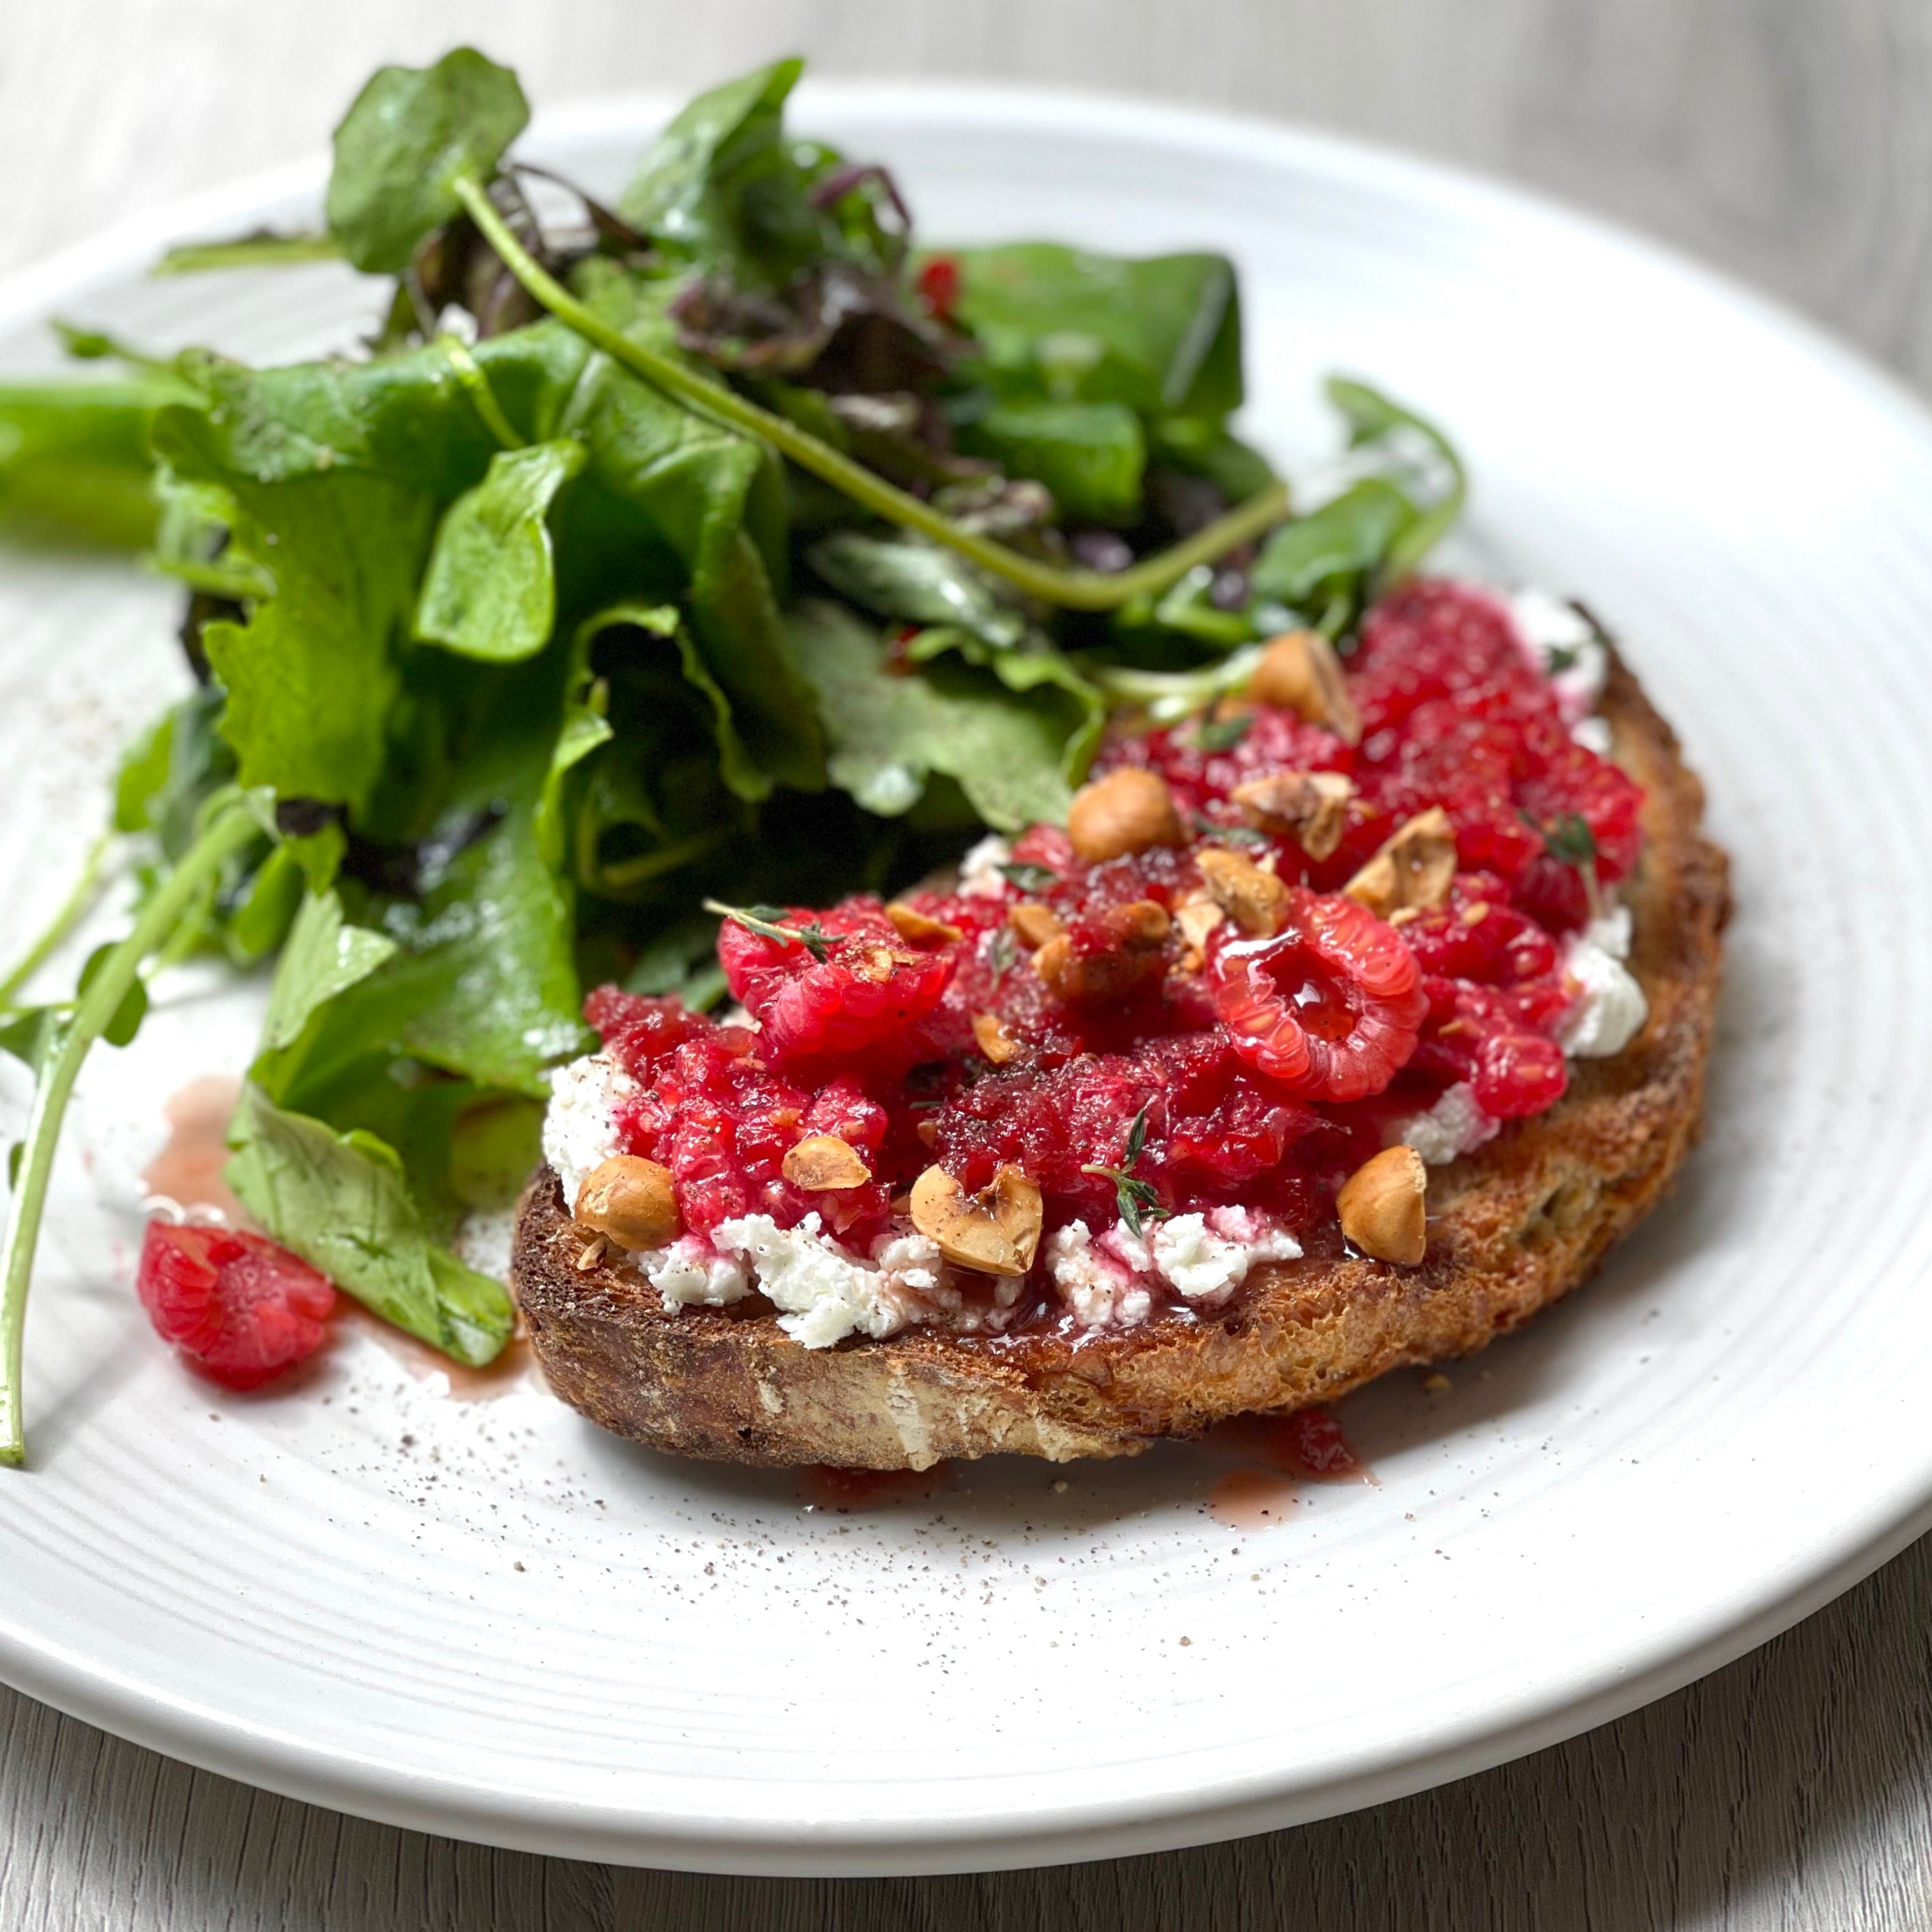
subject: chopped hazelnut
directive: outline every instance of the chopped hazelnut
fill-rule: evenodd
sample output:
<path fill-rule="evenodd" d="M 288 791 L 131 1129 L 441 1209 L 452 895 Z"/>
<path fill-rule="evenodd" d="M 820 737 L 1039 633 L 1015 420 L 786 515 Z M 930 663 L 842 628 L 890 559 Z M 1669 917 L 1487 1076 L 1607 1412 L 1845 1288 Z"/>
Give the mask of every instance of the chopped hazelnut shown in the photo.
<path fill-rule="evenodd" d="M 1454 826 L 1444 808 L 1436 806 L 1408 819 L 1342 888 L 1343 893 L 1386 920 L 1405 910 L 1413 913 L 1438 908 L 1446 902 L 1456 870 L 1457 854 Z"/>
<path fill-rule="evenodd" d="M 1338 847 L 1346 829 L 1348 804 L 1354 794 L 1353 782 L 1345 774 L 1322 771 L 1279 772 L 1236 785 L 1231 797 L 1252 824 L 1263 830 L 1294 838 L 1309 857 L 1317 861 L 1329 857 Z"/>
<path fill-rule="evenodd" d="M 804 1191 L 842 1191 L 868 1185 L 873 1178 L 870 1170 L 859 1153 L 838 1136 L 823 1133 L 803 1138 L 786 1152 L 781 1167 L 784 1179 Z"/>
<path fill-rule="evenodd" d="M 1250 937 L 1270 937 L 1280 930 L 1286 920 L 1288 890 L 1275 874 L 1233 853 L 1217 848 L 1199 852 L 1196 862 L 1214 902 Z"/>
<path fill-rule="evenodd" d="M 1204 890 L 1192 893 L 1176 904 L 1173 914 L 1174 924 L 1181 937 L 1184 948 L 1180 964 L 1184 971 L 1198 971 L 1204 962 L 1204 946 L 1208 937 L 1224 918 L 1225 914 L 1209 892 Z"/>
<path fill-rule="evenodd" d="M 1039 902 L 1022 901 L 1009 909 L 1006 923 L 1027 946 L 1037 949 L 1061 935 L 1064 930 L 1063 923 L 1050 908 Z"/>
<path fill-rule="evenodd" d="M 854 976 L 876 985 L 886 985 L 899 966 L 916 962 L 919 956 L 909 954 L 898 949 L 881 944 L 848 950 L 841 955 L 841 962 Z"/>
<path fill-rule="evenodd" d="M 1072 800 L 1067 821 L 1067 833 L 1077 854 L 1090 862 L 1098 862 L 1159 846 L 1179 847 L 1187 842 L 1167 783 L 1155 772 L 1130 767 L 1118 770 L 1082 788 Z"/>
<path fill-rule="evenodd" d="M 945 1258 L 958 1265 L 999 1276 L 1018 1276 L 1028 1272 L 1036 1252 L 1044 1221 L 1042 1196 L 1039 1186 L 1018 1167 L 1001 1166 L 988 1188 L 970 1196 L 945 1168 L 934 1165 L 922 1172 L 911 1188 L 909 1211 L 916 1228 L 937 1244 Z"/>
<path fill-rule="evenodd" d="M 1014 1059 L 1021 1051 L 1019 1043 L 1011 1036 L 998 1016 L 989 1012 L 974 1015 L 971 1024 L 975 1040 L 986 1058 L 995 1065 L 1005 1065 Z"/>
<path fill-rule="evenodd" d="M 954 944 L 963 938 L 962 928 L 922 913 L 904 902 L 894 901 L 885 907 L 886 916 L 902 938 L 914 944 Z"/>
<path fill-rule="evenodd" d="M 1256 701 L 1294 710 L 1305 720 L 1328 728 L 1351 746 L 1360 742 L 1361 718 L 1348 692 L 1339 659 L 1330 642 L 1318 632 L 1304 629 L 1283 633 L 1272 640 L 1250 680 L 1247 694 Z"/>
<path fill-rule="evenodd" d="M 1425 1256 L 1426 1169 L 1416 1150 L 1404 1144 L 1386 1148 L 1360 1167 L 1342 1186 L 1337 1196 L 1337 1208 L 1344 1237 L 1362 1253 L 1371 1258 L 1406 1266 L 1418 1265 Z"/>
<path fill-rule="evenodd" d="M 672 1176 L 668 1168 L 642 1156 L 616 1154 L 599 1163 L 581 1183 L 573 1209 L 573 1220 L 627 1250 L 640 1251 L 663 1247 L 676 1238 L 682 1229 Z"/>

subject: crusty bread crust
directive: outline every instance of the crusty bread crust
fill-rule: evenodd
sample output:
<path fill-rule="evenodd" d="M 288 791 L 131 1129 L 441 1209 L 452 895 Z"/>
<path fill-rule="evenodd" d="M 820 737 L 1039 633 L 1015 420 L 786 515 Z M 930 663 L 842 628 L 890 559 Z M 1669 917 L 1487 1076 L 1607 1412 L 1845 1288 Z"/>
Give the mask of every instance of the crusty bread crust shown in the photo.
<path fill-rule="evenodd" d="M 1725 855 L 1702 836 L 1702 791 L 1670 730 L 1622 664 L 1614 664 L 1603 706 L 1618 762 L 1646 788 L 1644 854 L 1623 892 L 1635 923 L 1631 967 L 1648 995 L 1649 1017 L 1640 1036 L 1615 1058 L 1575 1064 L 1565 1098 L 1546 1114 L 1513 1125 L 1477 1154 L 1431 1172 L 1428 1256 L 1413 1270 L 1348 1257 L 1271 1265 L 1216 1315 L 1168 1316 L 1126 1331 L 969 1339 L 928 1329 L 812 1351 L 787 1337 L 760 1297 L 722 1311 L 687 1309 L 669 1315 L 636 1272 L 602 1262 L 580 1270 L 586 1239 L 570 1220 L 554 1174 L 540 1168 L 520 1202 L 513 1256 L 512 1283 L 544 1374 L 562 1398 L 604 1427 L 670 1453 L 749 1463 L 921 1469 L 940 1460 L 1018 1452 L 1059 1460 L 1135 1454 L 1156 1436 L 1193 1435 L 1228 1415 L 1325 1402 L 1388 1370 L 1472 1353 L 1582 1282 L 1668 1187 L 1696 1136 L 1729 898 Z"/>

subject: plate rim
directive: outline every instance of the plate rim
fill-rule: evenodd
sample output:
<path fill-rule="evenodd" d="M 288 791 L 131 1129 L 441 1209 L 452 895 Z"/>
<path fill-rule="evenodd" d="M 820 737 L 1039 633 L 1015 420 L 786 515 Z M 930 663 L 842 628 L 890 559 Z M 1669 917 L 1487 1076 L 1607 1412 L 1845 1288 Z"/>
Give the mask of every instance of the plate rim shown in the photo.
<path fill-rule="evenodd" d="M 896 1876 L 1016 1868 L 1172 1850 L 1293 1826 L 1408 1796 L 1544 1749 L 1638 1708 L 1736 1659 L 1823 1606 L 1932 1528 L 1932 1459 L 1916 1476 L 1895 1480 L 1810 1546 L 1810 1557 L 1750 1592 L 1705 1599 L 1700 1616 L 1566 1684 L 1558 1681 L 1443 1730 L 1419 1749 L 1401 1745 L 1318 1778 L 1257 1772 L 1175 1794 L 1153 1813 L 1132 1799 L 1064 1804 L 1050 1813 L 825 1826 L 687 1817 L 659 1823 L 626 1807 L 544 1802 L 508 1788 L 393 1768 L 148 1688 L 18 1630 L 0 1607 L 0 1680 L 66 1714 L 197 1767 L 305 1802 L 418 1831 L 546 1855 L 684 1870 L 764 1876 Z M 806 80 L 796 97 L 804 111 L 887 107 L 926 117 L 1175 144 L 1372 185 L 1418 203 L 1537 226 L 1604 251 L 1740 314 L 1932 439 L 1932 409 L 1902 378 L 1780 301 L 1618 223 L 1477 170 L 1261 116 L 1192 107 L 1127 94 L 998 82 L 842 76 Z M 327 163 L 319 154 L 142 209 L 0 279 L 0 328 L 45 319 L 98 279 L 128 271 L 170 242 L 204 234 L 297 196 L 319 194 Z M 544 110 L 531 124 L 534 143 L 640 132 L 663 118 L 681 97 L 656 88 L 584 98 Z"/>

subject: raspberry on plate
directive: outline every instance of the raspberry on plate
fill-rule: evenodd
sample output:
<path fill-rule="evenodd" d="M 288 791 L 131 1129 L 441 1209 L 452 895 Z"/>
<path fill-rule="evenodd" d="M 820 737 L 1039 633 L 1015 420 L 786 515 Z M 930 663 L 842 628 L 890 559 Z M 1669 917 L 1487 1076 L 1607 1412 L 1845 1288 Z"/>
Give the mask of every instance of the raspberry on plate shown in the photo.
<path fill-rule="evenodd" d="M 158 1333 L 208 1378 L 236 1390 L 254 1389 L 317 1351 L 328 1339 L 327 1319 L 334 1310 L 337 1292 L 327 1279 L 295 1255 L 263 1237 L 220 1226 L 182 1225 L 155 1219 L 148 1224 L 136 1276 L 137 1291 Z"/>

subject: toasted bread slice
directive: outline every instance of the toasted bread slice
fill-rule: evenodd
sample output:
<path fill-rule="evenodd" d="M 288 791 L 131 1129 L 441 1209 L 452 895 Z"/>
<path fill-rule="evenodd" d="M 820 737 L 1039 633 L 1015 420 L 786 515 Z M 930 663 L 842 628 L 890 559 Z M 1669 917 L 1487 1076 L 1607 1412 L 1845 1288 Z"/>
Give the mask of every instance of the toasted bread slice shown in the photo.
<path fill-rule="evenodd" d="M 1634 916 L 1632 968 L 1649 1000 L 1646 1026 L 1621 1054 L 1574 1065 L 1569 1092 L 1546 1114 L 1512 1125 L 1476 1154 L 1431 1172 L 1426 1259 L 1412 1269 L 1336 1254 L 1258 1270 L 1226 1309 L 1081 1336 L 963 1337 L 928 1328 L 814 1351 L 790 1340 L 760 1296 L 724 1309 L 668 1312 L 635 1271 L 588 1258 L 553 1172 L 540 1169 L 521 1202 L 513 1255 L 513 1285 L 543 1370 L 560 1396 L 603 1426 L 665 1451 L 744 1462 L 922 1469 L 940 1460 L 1017 1452 L 1058 1460 L 1135 1454 L 1156 1437 L 1191 1435 L 1232 1414 L 1287 1411 L 1334 1398 L 1388 1370 L 1471 1354 L 1582 1282 L 1668 1187 L 1696 1133 L 1729 898 L 1726 857 L 1701 834 L 1702 787 L 1682 762 L 1675 736 L 1622 664 L 1614 664 L 1602 710 L 1613 731 L 1613 756 L 1646 789 L 1644 854 L 1623 895 Z"/>

